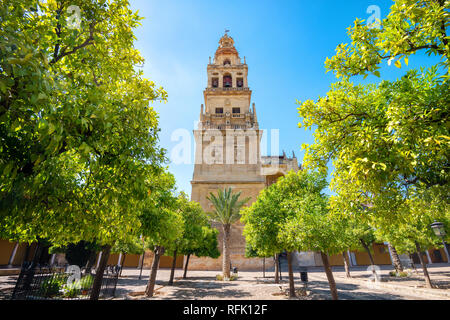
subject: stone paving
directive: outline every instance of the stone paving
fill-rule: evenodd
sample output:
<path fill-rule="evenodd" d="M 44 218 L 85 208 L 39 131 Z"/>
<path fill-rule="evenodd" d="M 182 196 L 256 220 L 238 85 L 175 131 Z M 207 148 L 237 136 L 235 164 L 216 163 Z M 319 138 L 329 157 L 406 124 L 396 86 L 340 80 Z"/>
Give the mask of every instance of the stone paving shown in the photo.
<path fill-rule="evenodd" d="M 188 279 L 181 279 L 182 271 L 177 269 L 175 276 L 176 280 L 173 286 L 167 286 L 170 270 L 163 270 L 158 271 L 156 294 L 152 299 L 196 299 L 277 300 L 289 299 L 284 293 L 288 290 L 287 273 L 283 273 L 283 281 L 279 284 L 273 284 L 273 272 L 266 272 L 266 276 L 271 278 L 262 279 L 262 272 L 239 272 L 239 277 L 237 281 L 226 282 L 216 281 L 215 276 L 220 273 L 216 271 L 188 271 Z M 404 290 L 391 290 L 387 288 L 378 288 L 367 282 L 367 278 L 371 275 L 363 268 L 357 268 L 351 272 L 355 278 L 350 283 L 345 280 L 345 272 L 335 268 L 334 272 L 340 299 L 377 300 L 393 300 L 402 299 L 407 300 L 436 299 L 436 296 L 427 295 L 422 292 L 413 292 L 407 285 L 416 285 L 423 282 L 419 275 L 417 279 L 412 279 L 408 282 L 402 282 L 405 286 Z M 142 280 L 138 280 L 138 273 L 134 270 L 124 270 L 125 277 L 120 280 L 118 286 L 118 299 L 147 299 L 143 294 L 148 278 L 148 270 L 144 271 Z M 329 288 L 323 269 L 319 268 L 312 268 L 309 272 L 309 278 L 308 291 L 313 292 L 310 296 L 298 298 L 319 300 L 324 299 L 331 299 Z M 433 280 L 449 281 L 450 265 L 440 267 L 430 268 L 430 273 Z M 381 272 L 384 277 L 393 269 L 387 266 L 382 268 Z M 296 288 L 303 288 L 298 273 L 296 273 Z M 137 292 L 138 296 L 130 296 L 129 292 Z M 447 297 L 438 297 L 439 300 Z"/>
<path fill-rule="evenodd" d="M 399 285 L 416 288 L 426 288 L 422 268 L 416 265 L 416 270 L 410 268 L 405 270 L 409 273 L 408 277 L 393 277 L 388 274 L 395 269 L 391 266 L 379 266 L 380 271 L 377 271 L 380 277 L 382 282 L 395 285 Z M 445 263 L 434 264 L 427 267 L 432 282 L 435 288 L 449 290 L 450 288 L 450 265 Z M 367 266 L 360 266 L 356 267 L 352 267 L 350 273 L 353 280 L 367 281 L 372 275 L 372 273 Z M 336 279 L 345 279 L 346 277 L 344 267 L 333 267 L 333 274 Z M 308 268 L 309 274 L 323 274 L 323 269 L 314 267 Z"/>
<path fill-rule="evenodd" d="M 155 289 L 155 296 L 150 299 L 159 300 L 173 299 L 192 300 L 282 300 L 289 298 L 285 295 L 288 289 L 287 272 L 283 272 L 281 284 L 273 284 L 273 272 L 266 272 L 266 279 L 261 272 L 239 272 L 239 278 L 235 281 L 216 281 L 216 276 L 220 271 L 188 271 L 188 279 L 182 279 L 182 270 L 176 270 L 174 286 L 167 285 L 170 273 L 169 269 L 160 269 L 158 273 Z M 424 288 L 424 282 L 420 268 L 416 271 L 420 274 L 414 274 L 409 278 L 392 278 L 388 276 L 391 266 L 382 266 L 380 272 L 383 279 L 389 281 L 381 283 L 392 283 L 400 285 L 399 289 L 373 287 L 367 280 L 371 276 L 366 267 L 356 267 L 351 269 L 352 279 L 346 279 L 344 270 L 340 267 L 333 267 L 333 272 L 337 284 L 339 299 L 346 300 L 407 300 L 446 299 L 450 300 L 449 296 L 428 295 Z M 139 269 L 124 269 L 117 286 L 116 299 L 148 299 L 143 295 L 149 276 L 149 270 L 143 270 L 142 279 L 139 281 Z M 309 295 L 297 298 L 304 300 L 316 300 L 331 299 L 327 280 L 322 268 L 309 268 L 308 272 L 309 280 L 308 287 Z M 450 293 L 448 286 L 450 279 L 450 265 L 446 264 L 429 266 L 429 271 L 432 281 L 443 289 L 427 289 L 433 292 L 441 292 Z M 8 299 L 14 287 L 17 276 L 1 276 L 0 281 L 0 299 Z M 294 274 L 296 287 L 298 290 L 303 287 L 298 272 Z"/>

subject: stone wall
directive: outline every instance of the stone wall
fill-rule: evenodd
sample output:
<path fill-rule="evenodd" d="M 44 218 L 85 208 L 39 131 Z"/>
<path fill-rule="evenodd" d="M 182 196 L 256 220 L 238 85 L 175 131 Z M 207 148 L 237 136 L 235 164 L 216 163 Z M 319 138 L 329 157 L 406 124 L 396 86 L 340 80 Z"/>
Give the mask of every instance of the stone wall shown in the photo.
<path fill-rule="evenodd" d="M 211 193 L 217 194 L 217 190 L 231 187 L 233 192 L 242 191 L 241 198 L 252 197 L 248 204 L 249 205 L 255 201 L 259 193 L 265 186 L 263 182 L 247 183 L 198 183 L 192 182 L 192 200 L 199 202 L 204 210 L 208 212 L 213 210 L 212 204 L 207 200 L 207 196 Z M 230 243 L 231 259 L 232 266 L 238 268 L 238 270 L 260 270 L 263 265 L 263 259 L 255 258 L 245 258 L 245 239 L 243 233 L 244 225 L 239 222 L 232 226 L 231 231 Z M 189 265 L 189 269 L 194 270 L 222 270 L 222 255 L 217 259 L 191 257 Z M 223 242 L 222 244 L 223 233 L 220 224 L 212 222 L 212 226 L 219 230 L 219 249 L 222 253 Z M 270 268 L 273 262 L 266 259 L 266 267 Z"/>

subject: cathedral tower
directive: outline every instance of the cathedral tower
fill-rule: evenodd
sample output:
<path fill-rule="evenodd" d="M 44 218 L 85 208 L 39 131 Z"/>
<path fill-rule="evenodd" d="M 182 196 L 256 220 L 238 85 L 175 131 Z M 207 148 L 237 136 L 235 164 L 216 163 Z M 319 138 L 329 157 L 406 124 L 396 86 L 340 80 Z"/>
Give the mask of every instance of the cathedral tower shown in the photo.
<path fill-rule="evenodd" d="M 232 188 L 234 192 L 242 191 L 241 198 L 251 197 L 249 204 L 254 201 L 259 193 L 265 186 L 265 178 L 261 174 L 261 167 L 260 144 L 262 132 L 259 128 L 256 112 L 255 104 L 251 105 L 251 92 L 247 82 L 248 68 L 246 61 L 242 61 L 231 37 L 226 34 L 220 40 L 213 61 L 208 64 L 207 69 L 208 82 L 204 94 L 204 102 L 201 106 L 200 117 L 198 127 L 194 132 L 196 145 L 194 173 L 192 182 L 192 200 L 199 202 L 205 211 L 212 211 L 213 207 L 207 199 L 210 193 L 217 194 L 218 189 Z M 253 268 L 259 266 L 259 259 L 245 259 L 245 242 L 242 232 L 243 226 L 239 223 L 232 227 L 230 248 L 232 264 L 240 269 Z M 207 268 L 221 270 L 221 259 L 195 259 L 190 266 L 194 269 Z M 222 232 L 220 225 L 216 225 L 220 232 Z M 221 234 L 218 241 L 221 242 Z"/>
<path fill-rule="evenodd" d="M 210 193 L 217 194 L 218 189 L 232 188 L 233 192 L 241 192 L 241 199 L 250 197 L 249 205 L 256 199 L 260 191 L 291 170 L 297 171 L 299 167 L 295 155 L 289 159 L 284 152 L 282 156 L 261 157 L 261 140 L 263 132 L 259 127 L 255 104 L 251 102 L 252 91 L 248 87 L 248 67 L 245 60 L 241 59 L 234 45 L 234 40 L 226 34 L 220 40 L 213 61 L 209 61 L 207 68 L 208 81 L 204 94 L 204 102 L 201 106 L 198 127 L 194 131 L 196 147 L 191 199 L 200 203 L 203 209 L 208 212 L 213 210 L 213 206 L 207 199 Z M 243 235 L 243 225 L 239 222 L 232 226 L 230 248 L 232 265 L 241 270 L 253 270 L 262 267 L 263 259 L 251 259 L 245 258 L 245 239 Z M 190 268 L 197 270 L 221 270 L 222 259 L 193 258 L 190 263 Z M 220 231 L 219 240 L 219 249 L 222 250 L 222 229 L 220 225 L 212 225 Z M 271 261 L 266 266 L 270 267 Z"/>

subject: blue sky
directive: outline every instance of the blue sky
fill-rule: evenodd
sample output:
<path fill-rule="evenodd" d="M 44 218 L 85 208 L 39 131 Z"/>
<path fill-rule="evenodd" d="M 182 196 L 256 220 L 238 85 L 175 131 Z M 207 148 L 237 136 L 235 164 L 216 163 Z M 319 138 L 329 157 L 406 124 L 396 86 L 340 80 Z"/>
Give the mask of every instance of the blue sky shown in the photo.
<path fill-rule="evenodd" d="M 175 129 L 186 129 L 191 133 L 198 118 L 207 81 L 206 68 L 209 56 L 213 56 L 225 29 L 229 29 L 242 59 L 245 55 L 249 70 L 248 85 L 253 92 L 252 100 L 256 105 L 260 127 L 265 130 L 280 129 L 280 153 L 284 149 L 289 156 L 294 150 L 300 163 L 303 157 L 301 144 L 314 142 L 312 132 L 297 128 L 298 121 L 296 100 L 315 100 L 320 96 L 324 96 L 335 79 L 332 73 L 325 74 L 324 62 L 327 57 L 332 57 L 337 44 L 350 42 L 346 31 L 356 18 L 367 19 L 370 15 L 366 9 L 371 5 L 380 6 L 382 18 L 386 17 L 393 2 L 389 0 L 352 0 L 338 1 L 328 0 L 266 1 L 262 0 L 234 1 L 140 0 L 131 0 L 132 9 L 137 10 L 144 19 L 141 26 L 135 32 L 137 39 L 136 45 L 145 59 L 144 75 L 168 91 L 168 103 L 154 105 L 160 116 L 161 133 L 160 138 L 161 146 L 167 149 L 169 157 L 177 141 L 171 141 L 171 136 Z M 178 188 L 190 194 L 193 165 L 170 163 L 169 170 L 175 175 Z M 406 70 L 384 65 L 381 75 L 383 79 L 394 79 L 401 76 Z M 424 56 L 410 57 L 409 69 L 424 63 Z M 365 82 L 376 82 L 379 78 L 369 77 Z M 192 144 L 192 163 L 194 153 Z"/>

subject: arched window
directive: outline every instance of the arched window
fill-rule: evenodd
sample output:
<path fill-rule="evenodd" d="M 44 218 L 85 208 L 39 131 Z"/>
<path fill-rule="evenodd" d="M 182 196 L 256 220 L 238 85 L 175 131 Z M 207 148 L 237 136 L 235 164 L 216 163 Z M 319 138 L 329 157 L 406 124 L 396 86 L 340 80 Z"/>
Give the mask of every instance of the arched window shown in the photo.
<path fill-rule="evenodd" d="M 230 75 L 225 75 L 223 78 L 223 86 L 226 87 L 232 87 L 232 76 Z"/>
<path fill-rule="evenodd" d="M 231 61 L 229 59 L 225 59 L 223 64 L 224 66 L 227 65 L 231 65 Z"/>

